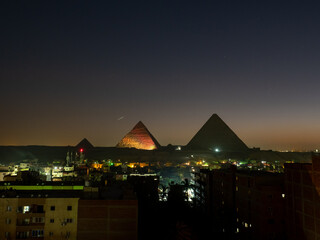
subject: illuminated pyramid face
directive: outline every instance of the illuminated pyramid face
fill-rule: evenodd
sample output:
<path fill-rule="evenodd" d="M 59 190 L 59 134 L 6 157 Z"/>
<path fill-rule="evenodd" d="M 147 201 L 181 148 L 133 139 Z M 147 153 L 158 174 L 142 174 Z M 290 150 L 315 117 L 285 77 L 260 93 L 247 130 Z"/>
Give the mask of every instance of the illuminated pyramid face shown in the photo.
<path fill-rule="evenodd" d="M 133 148 L 145 150 L 151 150 L 158 149 L 160 146 L 156 139 L 155 139 L 145 126 L 140 120 L 131 131 L 118 143 L 116 147 L 121 148 Z"/>
<path fill-rule="evenodd" d="M 210 118 L 190 141 L 187 146 L 191 149 L 196 149 L 211 150 L 214 152 L 226 151 L 227 152 L 242 152 L 248 150 L 247 146 L 243 143 L 241 139 L 231 130 L 217 114 L 213 114 Z"/>

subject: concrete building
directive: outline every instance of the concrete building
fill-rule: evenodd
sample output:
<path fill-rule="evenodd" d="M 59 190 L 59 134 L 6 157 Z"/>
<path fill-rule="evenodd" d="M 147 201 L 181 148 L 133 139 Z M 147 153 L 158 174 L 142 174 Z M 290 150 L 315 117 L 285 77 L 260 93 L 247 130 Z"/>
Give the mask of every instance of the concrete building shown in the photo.
<path fill-rule="evenodd" d="M 78 240 L 101 240 L 105 239 L 112 240 L 137 240 L 138 222 L 138 205 L 136 200 L 79 200 L 78 217 Z"/>
<path fill-rule="evenodd" d="M 101 194 L 98 192 L 88 194 L 83 185 L 69 185 L 64 182 L 53 182 L 49 185 L 46 183 L 39 183 L 35 185 L 27 185 L 22 183 L 14 182 L 9 183 L 3 182 L 0 186 L 0 240 L 29 239 L 74 239 L 137 239 L 138 233 L 138 204 L 137 200 L 124 200 L 123 198 L 115 200 L 111 200 L 101 199 Z M 113 191 L 109 191 L 108 197 L 114 197 Z M 124 196 L 117 192 L 117 196 Z M 80 199 L 89 197 L 92 199 Z"/>
<path fill-rule="evenodd" d="M 235 182 L 236 166 L 230 166 L 230 168 L 215 170 L 201 169 L 200 172 L 194 172 L 195 177 L 193 181 L 195 186 L 195 207 L 203 213 L 206 220 L 216 234 L 221 234 L 221 236 L 226 236 L 230 237 L 233 236 L 236 230 L 235 221 L 236 220 L 235 213 Z"/>
<path fill-rule="evenodd" d="M 14 197 L 16 198 L 5 197 L 0 199 L 0 239 L 23 239 L 27 238 L 62 239 L 77 239 L 77 214 L 78 210 L 77 208 L 78 198 L 45 198 L 36 196 L 34 197 L 24 198 Z"/>
<path fill-rule="evenodd" d="M 310 239 L 315 240 L 320 238 L 320 196 L 319 198 L 320 190 L 320 156 L 315 154 L 312 156 L 312 164 L 307 163 L 303 164 L 301 163 L 285 164 L 285 178 L 286 200 L 286 220 L 287 238 L 291 240 L 300 239 L 298 240 Z"/>
<path fill-rule="evenodd" d="M 244 171 L 236 173 L 236 201 L 237 227 L 236 231 L 239 239 L 284 239 L 285 235 L 285 207 L 283 179 L 283 175 L 274 173 L 255 171 Z"/>

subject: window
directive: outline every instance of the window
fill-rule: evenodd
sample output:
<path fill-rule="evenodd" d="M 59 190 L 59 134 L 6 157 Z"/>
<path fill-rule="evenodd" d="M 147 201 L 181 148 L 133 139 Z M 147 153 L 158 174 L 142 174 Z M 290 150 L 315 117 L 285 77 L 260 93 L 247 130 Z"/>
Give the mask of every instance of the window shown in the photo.
<path fill-rule="evenodd" d="M 33 217 L 32 220 L 33 223 L 44 223 L 44 217 Z"/>
<path fill-rule="evenodd" d="M 274 224 L 275 222 L 275 220 L 273 219 L 269 219 L 268 222 L 270 224 Z"/>
<path fill-rule="evenodd" d="M 10 218 L 6 218 L 6 224 L 11 224 L 11 219 Z"/>
<path fill-rule="evenodd" d="M 69 218 L 65 219 L 65 222 L 68 223 L 72 223 L 73 221 L 73 219 L 72 218 Z"/>
<path fill-rule="evenodd" d="M 49 232 L 49 236 L 53 236 L 53 232 Z"/>
<path fill-rule="evenodd" d="M 72 206 L 67 206 L 67 210 L 70 211 L 72 210 Z"/>
<path fill-rule="evenodd" d="M 36 209 L 37 213 L 43 213 L 44 211 L 44 206 L 42 205 L 37 205 Z"/>
<path fill-rule="evenodd" d="M 51 211 L 55 211 L 55 206 L 51 206 L 50 209 Z"/>
<path fill-rule="evenodd" d="M 50 219 L 50 223 L 54 223 L 54 219 Z"/>
<path fill-rule="evenodd" d="M 5 232 L 5 236 L 6 238 L 10 238 L 10 232 Z"/>
<path fill-rule="evenodd" d="M 23 206 L 23 213 L 28 213 L 30 210 L 30 206 Z"/>
<path fill-rule="evenodd" d="M 44 233 L 44 230 L 42 229 L 38 229 L 36 230 L 32 230 L 31 232 L 31 236 L 34 237 L 43 237 Z"/>
<path fill-rule="evenodd" d="M 22 206 L 18 206 L 17 211 L 18 213 L 22 213 L 23 211 L 23 207 Z"/>
<path fill-rule="evenodd" d="M 27 219 L 23 219 L 22 222 L 23 225 L 29 225 L 30 224 L 30 220 L 28 217 Z"/>
<path fill-rule="evenodd" d="M 27 232 L 17 232 L 17 236 L 16 234 L 17 238 L 18 239 L 28 238 L 29 236 L 29 231 L 25 231 Z"/>
<path fill-rule="evenodd" d="M 7 211 L 12 211 L 12 206 L 7 206 Z"/>

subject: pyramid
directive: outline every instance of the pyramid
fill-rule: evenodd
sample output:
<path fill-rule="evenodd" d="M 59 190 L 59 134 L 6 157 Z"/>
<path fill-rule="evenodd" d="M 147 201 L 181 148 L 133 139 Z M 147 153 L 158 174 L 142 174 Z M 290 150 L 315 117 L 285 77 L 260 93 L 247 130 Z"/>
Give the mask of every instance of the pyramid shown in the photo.
<path fill-rule="evenodd" d="M 157 149 L 161 146 L 160 145 L 157 141 L 152 135 L 141 121 L 139 121 L 131 131 L 126 135 L 121 140 L 116 146 L 116 147 L 121 148 L 133 148 L 147 150 L 152 150 Z"/>
<path fill-rule="evenodd" d="M 203 126 L 196 134 L 187 145 L 188 149 L 210 150 L 218 152 L 218 151 L 233 152 L 242 152 L 248 150 L 248 147 L 242 141 L 229 127 L 217 114 L 213 114 L 209 119 Z"/>
<path fill-rule="evenodd" d="M 79 142 L 75 147 L 76 149 L 80 149 L 89 150 L 95 147 L 85 138 Z"/>

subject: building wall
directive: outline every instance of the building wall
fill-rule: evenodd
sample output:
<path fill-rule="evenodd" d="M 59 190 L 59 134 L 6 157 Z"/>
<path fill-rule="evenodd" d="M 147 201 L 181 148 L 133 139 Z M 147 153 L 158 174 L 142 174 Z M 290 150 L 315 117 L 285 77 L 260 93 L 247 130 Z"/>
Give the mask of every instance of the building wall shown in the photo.
<path fill-rule="evenodd" d="M 0 240 L 9 239 L 20 239 L 27 238 L 42 239 L 77 239 L 77 222 L 78 198 L 40 198 L 36 197 L 24 198 L 17 198 L 0 198 Z M 55 211 L 51 211 L 51 206 L 55 206 Z M 72 206 L 72 210 L 68 210 L 68 206 Z M 66 220 L 67 220 L 66 224 L 61 224 Z M 53 222 L 49 221 L 53 218 Z"/>
<path fill-rule="evenodd" d="M 288 239 L 296 239 L 307 240 L 311 239 L 313 240 L 320 239 L 320 197 L 319 199 L 320 176 L 319 159 L 313 159 L 313 164 L 300 164 L 298 163 L 285 165 L 285 181 L 287 205 L 287 219 L 286 217 L 287 227 Z"/>
<path fill-rule="evenodd" d="M 112 240 L 136 240 L 138 233 L 138 206 L 136 200 L 79 200 L 78 211 L 78 240 L 101 240 L 105 239 Z"/>
<path fill-rule="evenodd" d="M 16 227 L 17 215 L 18 199 L 16 198 L 0 198 L 0 240 L 8 239 L 7 238 L 7 237 L 14 238 L 16 234 Z"/>
<path fill-rule="evenodd" d="M 284 212 L 285 202 L 284 198 L 283 177 L 278 174 L 274 174 L 254 172 L 250 172 L 246 173 L 236 173 L 236 200 L 237 222 L 237 234 L 240 239 L 284 239 L 285 233 L 285 221 Z"/>
<path fill-rule="evenodd" d="M 45 239 L 77 239 L 77 227 L 78 205 L 78 198 L 47 198 L 45 208 Z"/>

